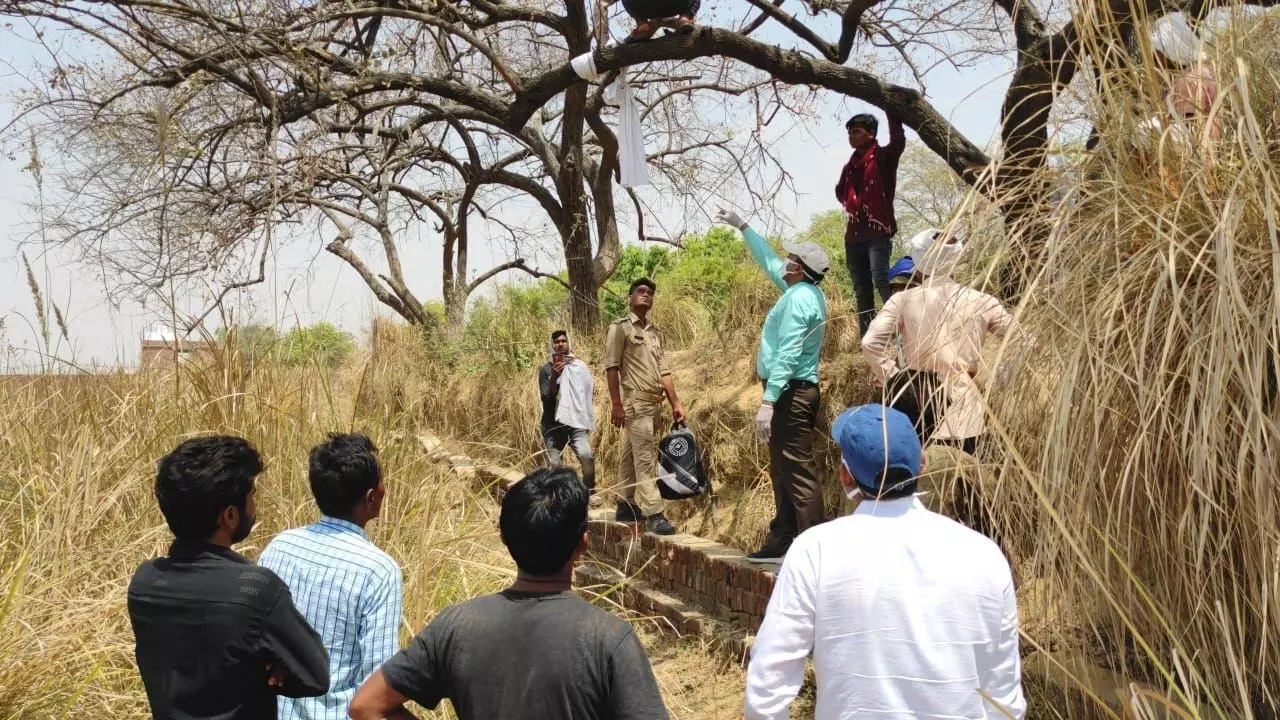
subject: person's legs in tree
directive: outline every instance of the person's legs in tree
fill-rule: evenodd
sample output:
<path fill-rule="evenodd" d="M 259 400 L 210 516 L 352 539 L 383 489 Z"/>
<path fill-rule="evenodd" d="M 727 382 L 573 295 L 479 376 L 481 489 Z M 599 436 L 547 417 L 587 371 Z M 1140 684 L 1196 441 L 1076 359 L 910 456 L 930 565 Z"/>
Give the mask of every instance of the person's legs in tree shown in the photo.
<path fill-rule="evenodd" d="M 682 7 L 678 8 L 677 15 L 678 19 L 677 32 L 684 33 L 691 32 L 694 28 L 695 19 L 701 4 L 701 0 L 689 0 L 686 2 L 681 2 Z"/>
<path fill-rule="evenodd" d="M 658 28 L 661 21 L 677 17 L 677 32 L 685 33 L 692 31 L 696 14 L 700 6 L 700 0 L 623 0 L 624 9 L 638 23 L 635 29 L 624 41 L 632 42 L 650 39 Z"/>
<path fill-rule="evenodd" d="M 871 321 L 875 316 L 874 291 L 869 255 L 866 242 L 845 244 L 846 256 L 846 263 L 852 282 L 857 306 L 860 335 L 865 335 Z"/>
<path fill-rule="evenodd" d="M 646 0 L 622 0 L 623 8 L 636 22 L 636 27 L 631 34 L 626 37 L 624 42 L 630 42 L 646 40 L 652 37 L 657 28 L 657 24 L 654 20 L 656 16 L 650 14 L 653 10 L 653 2 Z"/>

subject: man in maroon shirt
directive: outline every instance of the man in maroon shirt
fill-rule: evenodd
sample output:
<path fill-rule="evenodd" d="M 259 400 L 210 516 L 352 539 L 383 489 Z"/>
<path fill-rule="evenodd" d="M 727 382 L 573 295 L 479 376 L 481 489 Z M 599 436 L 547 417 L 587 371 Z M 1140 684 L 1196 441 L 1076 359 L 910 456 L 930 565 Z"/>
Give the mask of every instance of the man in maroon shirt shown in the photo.
<path fill-rule="evenodd" d="M 890 139 L 889 145 L 878 145 L 877 140 L 878 121 L 872 114 L 859 114 L 852 117 L 846 125 L 853 154 L 843 169 L 835 191 L 848 219 L 845 237 L 846 262 L 853 283 L 858 310 L 860 330 L 864 335 L 875 314 L 874 291 L 878 289 L 882 302 L 887 302 L 893 291 L 887 278 L 893 239 L 897 229 L 893 205 L 896 188 L 896 175 L 900 158 L 906 145 L 903 124 L 892 115 L 888 116 Z"/>

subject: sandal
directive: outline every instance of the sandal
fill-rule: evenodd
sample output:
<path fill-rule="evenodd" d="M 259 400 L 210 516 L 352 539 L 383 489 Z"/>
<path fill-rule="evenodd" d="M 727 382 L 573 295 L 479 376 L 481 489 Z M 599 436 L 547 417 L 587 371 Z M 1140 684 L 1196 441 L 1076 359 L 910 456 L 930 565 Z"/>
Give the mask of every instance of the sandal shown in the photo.
<path fill-rule="evenodd" d="M 675 30 L 677 34 L 687 34 L 692 33 L 695 28 L 694 18 L 687 16 L 679 16 L 677 20 L 677 26 Z"/>
<path fill-rule="evenodd" d="M 637 24 L 636 29 L 622 41 L 628 43 L 648 40 L 652 38 L 657 28 L 651 21 L 646 20 Z"/>

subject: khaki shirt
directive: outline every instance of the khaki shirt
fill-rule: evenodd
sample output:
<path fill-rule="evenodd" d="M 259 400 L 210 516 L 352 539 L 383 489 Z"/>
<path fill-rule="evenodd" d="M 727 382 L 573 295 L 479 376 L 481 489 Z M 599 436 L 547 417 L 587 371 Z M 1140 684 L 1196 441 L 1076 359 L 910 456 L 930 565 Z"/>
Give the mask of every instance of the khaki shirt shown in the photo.
<path fill-rule="evenodd" d="M 643 325 L 633 312 L 615 321 L 608 328 L 605 347 L 605 369 L 619 368 L 621 389 L 624 396 L 637 392 L 661 395 L 663 391 L 661 377 L 671 374 L 664 355 L 662 335 L 658 328 L 652 324 Z"/>
<path fill-rule="evenodd" d="M 862 348 L 875 376 L 885 384 L 898 370 L 892 338 L 901 337 L 903 355 L 907 369 L 936 373 L 946 389 L 948 402 L 934 435 L 935 439 L 962 439 L 980 435 L 985 429 L 982 392 L 974 380 L 980 369 L 983 346 L 988 335 L 1005 336 L 1015 329 L 1012 317 L 994 297 L 943 278 L 929 278 L 923 285 L 895 293 L 877 315 L 862 340 Z M 1012 338 L 1018 350 L 1027 346 L 1030 338 L 1019 331 Z"/>

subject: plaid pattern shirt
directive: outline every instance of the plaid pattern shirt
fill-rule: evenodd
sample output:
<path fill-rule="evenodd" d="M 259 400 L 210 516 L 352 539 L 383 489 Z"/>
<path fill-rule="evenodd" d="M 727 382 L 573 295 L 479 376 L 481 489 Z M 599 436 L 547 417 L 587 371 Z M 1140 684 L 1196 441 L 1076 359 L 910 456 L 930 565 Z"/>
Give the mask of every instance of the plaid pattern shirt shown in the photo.
<path fill-rule="evenodd" d="M 356 690 L 378 667 L 398 651 L 397 637 L 402 614 L 402 574 L 397 562 L 371 542 L 364 530 L 354 523 L 326 516 L 316 523 L 283 532 L 270 542 L 259 559 L 259 565 L 271 569 L 288 585 L 297 609 L 320 635 L 329 656 L 329 691 L 319 698 L 279 698 L 278 708 L 281 719 L 318 720 L 340 720 L 347 718 L 349 705 Z"/>

